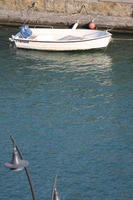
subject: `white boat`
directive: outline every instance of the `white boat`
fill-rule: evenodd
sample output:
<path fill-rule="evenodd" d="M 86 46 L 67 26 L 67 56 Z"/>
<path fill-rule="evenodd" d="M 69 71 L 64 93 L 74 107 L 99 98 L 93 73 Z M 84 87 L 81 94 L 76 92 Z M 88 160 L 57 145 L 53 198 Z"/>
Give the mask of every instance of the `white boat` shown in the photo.
<path fill-rule="evenodd" d="M 96 30 L 84 29 L 76 29 L 76 25 L 71 29 L 64 29 L 44 28 L 29 28 L 28 26 L 25 26 L 21 27 L 20 32 L 8 39 L 11 41 L 16 43 L 15 44 L 17 48 L 32 49 L 38 50 L 55 51 L 64 51 L 85 50 L 94 49 L 105 48 L 110 43 L 111 39 L 111 35 L 112 34 L 107 31 Z"/>

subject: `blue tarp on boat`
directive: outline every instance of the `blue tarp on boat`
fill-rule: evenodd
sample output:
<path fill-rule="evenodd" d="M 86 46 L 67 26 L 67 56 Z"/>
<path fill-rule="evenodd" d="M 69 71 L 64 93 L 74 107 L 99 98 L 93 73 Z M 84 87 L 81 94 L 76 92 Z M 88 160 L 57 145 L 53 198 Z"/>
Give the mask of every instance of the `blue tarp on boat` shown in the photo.
<path fill-rule="evenodd" d="M 26 26 L 21 26 L 20 29 L 21 36 L 24 38 L 26 38 L 32 35 L 32 32 L 28 25 L 24 25 Z"/>

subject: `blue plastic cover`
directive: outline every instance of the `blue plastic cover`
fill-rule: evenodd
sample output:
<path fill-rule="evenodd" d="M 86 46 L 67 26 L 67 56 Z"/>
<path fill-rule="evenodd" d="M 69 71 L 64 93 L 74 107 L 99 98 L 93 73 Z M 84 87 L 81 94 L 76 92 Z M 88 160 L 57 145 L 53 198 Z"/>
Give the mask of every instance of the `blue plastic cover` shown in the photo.
<path fill-rule="evenodd" d="M 32 32 L 28 25 L 24 25 L 26 26 L 21 26 L 20 29 L 21 36 L 24 38 L 26 38 L 32 35 Z"/>

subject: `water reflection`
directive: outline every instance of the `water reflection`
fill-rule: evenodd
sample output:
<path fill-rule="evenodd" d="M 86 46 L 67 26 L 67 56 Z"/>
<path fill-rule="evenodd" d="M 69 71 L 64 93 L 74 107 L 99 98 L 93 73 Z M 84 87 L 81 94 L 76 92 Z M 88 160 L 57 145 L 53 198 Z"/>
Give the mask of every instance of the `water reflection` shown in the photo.
<path fill-rule="evenodd" d="M 38 70 L 58 71 L 71 72 L 83 72 L 87 73 L 91 70 L 111 70 L 112 62 L 112 61 L 111 57 L 103 52 L 77 52 L 48 52 L 34 51 L 20 50 L 16 49 L 16 55 L 18 60 L 24 62 L 26 62 L 26 67 L 31 69 Z M 27 60 L 33 63 L 27 66 Z"/>

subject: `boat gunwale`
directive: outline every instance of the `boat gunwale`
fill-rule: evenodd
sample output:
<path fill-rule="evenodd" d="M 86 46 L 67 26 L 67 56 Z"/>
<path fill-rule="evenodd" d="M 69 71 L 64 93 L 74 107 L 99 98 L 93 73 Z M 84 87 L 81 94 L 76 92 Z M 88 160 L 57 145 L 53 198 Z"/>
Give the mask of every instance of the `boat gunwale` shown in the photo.
<path fill-rule="evenodd" d="M 90 39 L 75 40 L 66 40 L 62 41 L 64 40 L 60 41 L 61 40 L 54 41 L 50 40 L 52 41 L 41 41 L 37 40 L 39 41 L 30 39 L 18 38 L 14 38 L 14 41 L 17 41 L 27 43 L 31 42 L 35 43 L 33 42 L 38 43 L 36 42 L 41 43 L 74 43 L 79 42 L 77 43 L 82 42 L 86 42 L 90 41 L 97 40 L 105 38 L 111 37 L 111 35 L 109 32 L 108 35 L 106 35 L 94 38 Z"/>

